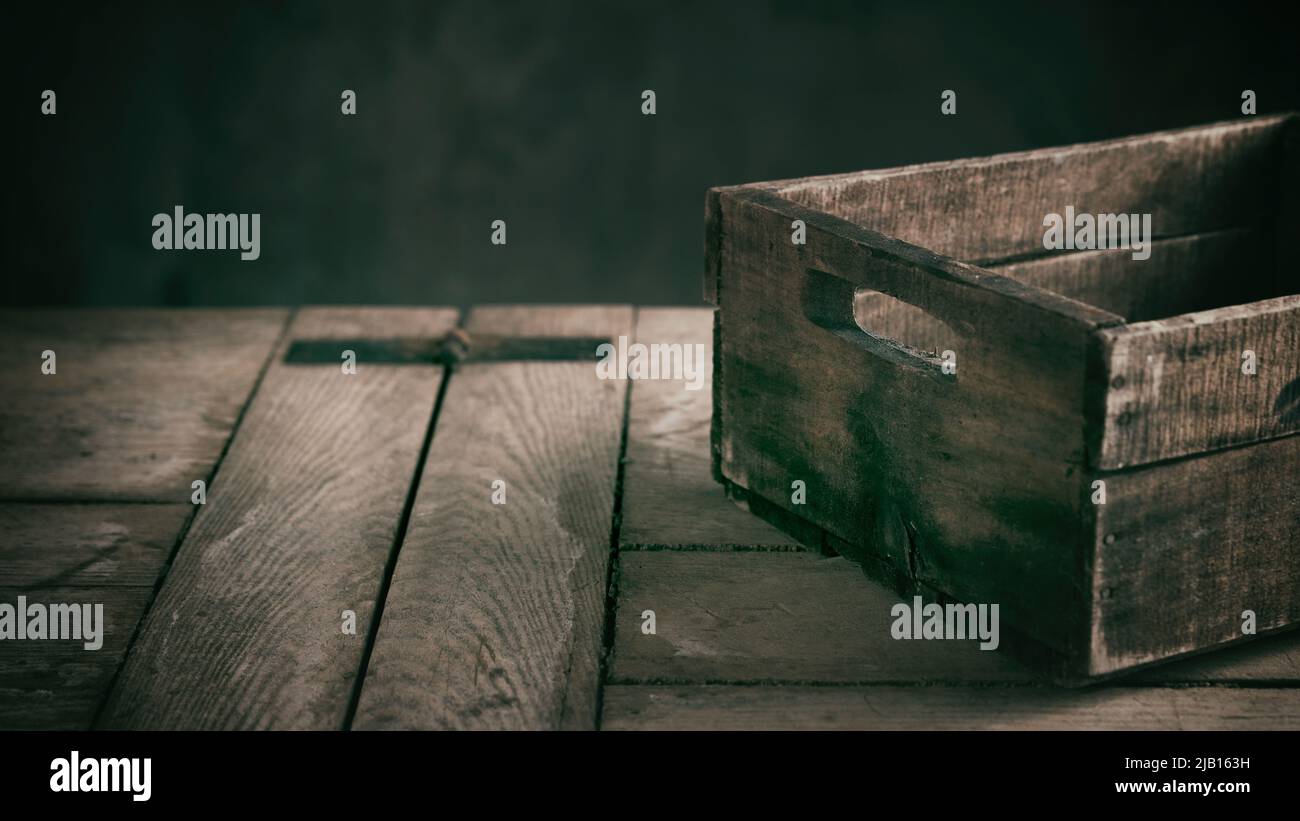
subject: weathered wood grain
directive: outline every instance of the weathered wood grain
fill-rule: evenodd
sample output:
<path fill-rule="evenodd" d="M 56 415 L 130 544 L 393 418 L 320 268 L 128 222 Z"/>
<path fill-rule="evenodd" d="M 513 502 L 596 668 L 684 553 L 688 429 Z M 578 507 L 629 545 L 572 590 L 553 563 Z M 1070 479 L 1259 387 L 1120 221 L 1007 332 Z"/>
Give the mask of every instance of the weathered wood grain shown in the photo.
<path fill-rule="evenodd" d="M 282 329 L 287 313 L 279 309 L 251 310 L 11 310 L 0 313 L 0 443 L 0 498 L 15 500 L 44 499 L 188 502 L 193 479 L 206 479 Z M 41 374 L 42 352 L 47 349 L 56 352 L 57 374 Z"/>
<path fill-rule="evenodd" d="M 355 728 L 478 728 L 511 729 L 592 728 L 595 724 L 615 486 L 627 382 L 599 380 L 593 362 L 518 362 L 466 364 L 452 375 L 392 582 L 353 724 Z M 470 333 L 577 336 L 633 334 L 633 311 L 628 307 L 475 308 L 466 326 Z M 505 504 L 492 504 L 494 481 L 505 482 Z"/>
<path fill-rule="evenodd" d="M 1292 730 L 1300 728 L 1300 689 L 1202 688 L 1102 688 L 1075 690 L 1029 687 L 889 687 L 610 686 L 606 689 L 602 727 L 612 730 L 1094 730 Z"/>
<path fill-rule="evenodd" d="M 1135 260 L 1127 249 L 1062 253 L 990 268 L 997 272 L 1118 314 L 1131 322 L 1151 320 L 1279 296 L 1272 278 L 1271 240 L 1269 233 L 1257 228 L 1237 228 L 1152 242 L 1150 259 Z"/>
<path fill-rule="evenodd" d="M 682 380 L 639 380 L 632 384 L 628 416 L 620 540 L 620 548 L 801 549 L 799 542 L 727 499 L 723 487 L 711 478 L 709 428 L 712 412 L 712 309 L 642 309 L 638 311 L 636 341 L 645 344 L 681 344 L 689 355 L 696 345 L 703 345 L 705 369 L 702 390 L 688 390 Z"/>
<path fill-rule="evenodd" d="M 19 595 L 34 603 L 104 604 L 103 647 L 92 651 L 75 641 L 0 641 L 0 729 L 88 729 L 123 658 L 128 642 L 153 591 L 153 587 L 190 510 L 188 505 L 146 504 L 0 504 L 0 602 L 16 605 Z"/>
<path fill-rule="evenodd" d="M 1280 189 L 1277 170 L 1283 159 L 1283 132 L 1289 116 L 1240 119 L 1202 127 L 1153 133 L 1115 140 L 898 168 L 766 183 L 760 187 L 811 208 L 959 260 L 981 263 L 1043 253 L 1043 219 L 1047 213 L 1062 213 L 1067 204 L 1087 213 L 1152 213 L 1153 230 L 1159 238 L 1251 225 L 1275 211 Z"/>
<path fill-rule="evenodd" d="M 1131 471 L 1099 475 L 1106 483 L 1107 503 L 1097 506 L 1092 619 L 1092 672 L 1098 674 L 1242 638 L 1243 610 L 1254 610 L 1260 633 L 1300 621 L 1300 553 L 1296 550 L 1300 519 L 1300 434 L 1285 438 Z"/>
<path fill-rule="evenodd" d="M 54 586 L 77 587 L 153 587 L 191 508 L 190 504 L 75 504 L 71 503 L 27 504 L 4 503 L 0 505 L 0 587 L 26 589 Z"/>
<path fill-rule="evenodd" d="M 23 592 L 29 602 L 55 603 L 102 604 L 105 627 L 103 645 L 97 650 L 87 650 L 82 641 L 46 640 L 3 641 L 0 645 L 0 729 L 83 730 L 89 729 L 123 659 L 131 636 L 152 593 L 152 588 L 128 586 L 124 587 L 55 587 Z M 17 593 L 5 589 L 0 600 L 15 605 Z"/>
<path fill-rule="evenodd" d="M 1094 462 L 1102 470 L 1143 464 L 1263 440 L 1300 431 L 1300 294 L 1106 329 L 1101 333 L 1108 388 L 1106 394 L 1103 427 Z M 1242 373 L 1243 355 L 1248 349 L 1256 355 L 1256 374 Z"/>
<path fill-rule="evenodd" d="M 1123 684 L 1182 684 L 1231 683 L 1249 686 L 1300 686 L 1300 631 L 1293 630 L 1278 633 L 1197 654 L 1168 664 L 1162 664 L 1136 671 L 1117 680 Z"/>
<path fill-rule="evenodd" d="M 980 651 L 977 641 L 909 641 L 892 639 L 890 608 L 903 599 L 866 578 L 859 567 L 843 558 L 824 558 L 809 554 L 643 552 L 621 554 L 614 654 L 610 669 L 611 681 L 619 683 L 730 683 L 975 682 L 1032 680 L 1031 674 L 1001 650 Z M 655 611 L 656 634 L 642 633 L 642 613 Z"/>
<path fill-rule="evenodd" d="M 612 683 L 729 683 L 744 684 L 950 683 L 1029 682 L 1036 677 L 1006 651 L 1010 638 L 1002 630 L 1003 647 L 985 652 L 973 641 L 893 640 L 890 608 L 903 598 L 866 578 L 858 567 L 844 559 L 801 555 L 673 553 L 623 553 L 620 565 L 614 651 L 609 671 Z M 1120 683 L 1300 683 L 1300 634 L 1290 633 L 1260 639 L 1238 647 L 1142 671 Z M 654 610 L 657 633 L 648 636 L 641 631 L 643 612 Z"/>
<path fill-rule="evenodd" d="M 455 312 L 447 309 L 339 308 L 300 310 L 266 374 L 143 627 L 102 716 L 102 726 L 122 728 L 266 728 L 329 729 L 343 726 L 367 639 L 369 624 L 439 388 L 442 369 L 432 365 L 385 365 L 359 360 L 355 375 L 343 374 L 341 365 L 290 365 L 279 360 L 294 338 L 443 335 L 454 325 Z M 344 610 L 356 613 L 356 634 L 342 632 Z"/>

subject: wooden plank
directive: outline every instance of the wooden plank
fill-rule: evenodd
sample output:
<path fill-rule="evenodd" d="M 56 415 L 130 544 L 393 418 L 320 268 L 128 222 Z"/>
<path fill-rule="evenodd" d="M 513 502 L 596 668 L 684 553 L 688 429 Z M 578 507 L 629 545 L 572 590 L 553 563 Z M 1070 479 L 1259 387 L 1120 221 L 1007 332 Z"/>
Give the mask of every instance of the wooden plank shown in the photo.
<path fill-rule="evenodd" d="M 285 322 L 284 310 L 169 310 L 11 310 L 0 313 L 0 394 L 7 398 L 0 408 L 0 498 L 15 500 L 47 499 L 187 502 L 194 479 L 207 479 Z M 42 353 L 46 348 L 56 353 L 57 374 L 41 373 Z"/>
<path fill-rule="evenodd" d="M 974 641 L 896 641 L 890 634 L 892 605 L 903 599 L 865 577 L 859 568 L 844 559 L 826 559 L 811 555 L 668 553 L 626 553 L 621 556 L 611 680 L 616 683 L 936 683 L 1026 682 L 1034 676 L 1005 651 L 1011 637 L 1003 635 L 1004 648 L 979 651 Z M 1258 684 L 1284 682 L 1300 684 L 1300 632 L 1264 638 L 1233 648 L 1145 670 L 1120 682 Z M 642 612 L 655 611 L 657 634 L 642 634 Z"/>
<path fill-rule="evenodd" d="M 1086 213 L 1152 213 L 1153 231 L 1162 238 L 1254 224 L 1275 211 L 1279 192 L 1278 171 L 1283 161 L 1283 132 L 1288 116 L 1240 119 L 1207 126 L 1146 134 L 1120 139 L 971 159 L 762 184 L 763 188 L 808 207 L 959 260 L 981 263 L 1044 253 L 1042 220 L 1047 213 L 1061 213 L 1068 204 Z"/>
<path fill-rule="evenodd" d="M 1102 437 L 1096 447 L 1094 462 L 1101 470 L 1117 469 L 1264 440 L 1300 431 L 1300 295 L 1294 295 L 1106 329 L 1101 334 L 1107 381 Z M 1242 373 L 1244 351 L 1256 353 L 1256 374 Z"/>
<path fill-rule="evenodd" d="M 255 728 L 336 729 L 343 726 L 367 639 L 370 621 L 443 373 L 436 365 L 357 363 L 356 374 L 343 374 L 340 365 L 296 365 L 279 361 L 295 338 L 439 336 L 454 326 L 455 311 L 444 309 L 303 309 L 295 319 L 251 405 L 132 650 L 107 705 L 101 725 L 119 728 Z M 356 634 L 343 633 L 342 611 L 356 612 Z"/>
<path fill-rule="evenodd" d="M 1077 690 L 1027 687 L 989 688 L 867 686 L 863 687 L 613 686 L 606 688 L 602 727 L 613 730 L 1062 730 L 1300 730 L 1300 690 L 1236 688 L 1100 688 Z"/>
<path fill-rule="evenodd" d="M 0 587 L 19 589 L 34 589 L 55 586 L 94 588 L 99 587 L 153 587 L 191 508 L 190 504 L 30 504 L 0 503 Z"/>
<path fill-rule="evenodd" d="M 125 654 L 126 646 L 153 591 L 153 587 L 190 510 L 189 505 L 113 504 L 0 504 L 0 602 L 16 606 L 21 595 L 31 604 L 103 604 L 102 647 L 89 651 L 78 641 L 7 640 L 0 644 L 0 729 L 88 729 Z"/>
<path fill-rule="evenodd" d="M 450 382 L 392 582 L 353 724 L 355 728 L 592 728 L 595 722 L 616 474 L 627 382 L 597 379 L 593 361 L 471 363 L 458 368 Z M 633 334 L 631 308 L 590 306 L 569 308 L 480 307 L 471 313 L 468 332 L 577 336 Z M 505 481 L 505 504 L 492 504 L 493 482 Z"/>
<path fill-rule="evenodd" d="M 980 651 L 977 641 L 899 641 L 892 638 L 890 608 L 903 599 L 866 578 L 859 567 L 843 558 L 828 559 L 809 554 L 644 552 L 621 554 L 614 652 L 609 673 L 613 682 L 720 683 L 1027 681 L 1033 676 L 1001 650 Z M 655 611 L 657 633 L 642 634 L 642 612 Z"/>
<path fill-rule="evenodd" d="M 1091 331 L 1120 317 L 1005 278 L 963 266 L 766 195 L 748 191 L 721 197 L 726 229 L 723 240 L 719 462 L 724 478 L 845 540 L 874 552 L 904 576 L 964 601 L 999 603 L 1003 619 L 1056 651 L 1085 645 L 1086 621 L 1078 583 L 1089 537 L 1090 511 L 1081 481 L 1085 460 L 1084 372 Z M 853 322 L 854 290 L 866 287 L 920 308 L 955 331 L 958 372 L 944 377 L 936 359 L 867 335 Z M 809 233 L 806 247 L 790 243 L 789 222 L 804 218 Z M 840 327 L 812 314 L 818 299 L 844 315 Z M 806 482 L 806 504 L 792 505 L 789 490 L 794 479 Z"/>
<path fill-rule="evenodd" d="M 29 603 L 55 604 L 103 604 L 104 642 L 98 650 L 88 650 L 80 640 L 42 640 L 4 641 L 0 655 L 0 729 L 29 729 L 34 730 L 89 729 L 123 659 L 134 629 L 152 594 L 152 589 L 143 587 L 52 588 L 23 592 Z M 5 590 L 2 600 L 14 606 L 18 594 Z"/>
<path fill-rule="evenodd" d="M 1107 503 L 1098 506 L 1093 575 L 1092 671 L 1100 673 L 1242 639 L 1243 610 L 1254 610 L 1259 633 L 1300 622 L 1300 554 L 1296 550 L 1300 521 L 1300 434 L 1281 439 L 1122 473 L 1098 474 L 1106 481 Z"/>
<path fill-rule="evenodd" d="M 1254 686 L 1300 686 L 1300 631 L 1291 630 L 1266 636 L 1137 671 L 1118 680 L 1122 684 L 1180 684 L 1233 683 Z"/>
<path fill-rule="evenodd" d="M 1171 317 L 1182 314 L 1279 296 L 1271 275 L 1271 241 L 1268 232 L 1253 228 L 1241 228 L 1153 241 L 1149 260 L 1134 260 L 1130 251 L 1124 249 L 1055 254 L 1018 263 L 992 267 L 997 272 L 1118 314 L 1131 322 Z"/>
<path fill-rule="evenodd" d="M 712 413 L 712 309 L 642 309 L 638 312 L 636 341 L 646 345 L 683 345 L 687 355 L 697 345 L 703 346 L 705 369 L 701 390 L 689 390 L 682 380 L 639 380 L 632 385 L 628 417 L 620 538 L 620 549 L 660 548 L 693 549 L 803 549 L 799 542 L 727 499 L 723 487 L 712 478 L 709 450 L 709 429 Z"/>

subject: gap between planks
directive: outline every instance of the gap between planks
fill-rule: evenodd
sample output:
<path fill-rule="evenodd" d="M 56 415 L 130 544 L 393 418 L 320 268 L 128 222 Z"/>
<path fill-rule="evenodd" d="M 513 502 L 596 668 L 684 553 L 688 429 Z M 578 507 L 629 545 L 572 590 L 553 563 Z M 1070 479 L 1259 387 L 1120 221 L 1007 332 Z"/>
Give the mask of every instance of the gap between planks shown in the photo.
<path fill-rule="evenodd" d="M 283 336 L 221 464 L 222 481 L 209 488 L 208 503 L 197 513 L 100 716 L 97 726 L 143 728 L 339 728 L 349 703 L 382 572 L 389 555 L 412 470 L 442 374 L 440 367 L 362 363 L 355 374 L 341 378 L 335 366 L 305 367 L 280 362 L 290 337 Z M 377 337 L 442 335 L 454 325 L 455 312 L 441 309 L 343 307 L 302 309 L 288 329 L 295 337 L 364 335 Z M 355 611 L 357 634 L 340 636 L 340 609 Z"/>
<path fill-rule="evenodd" d="M 198 476 L 209 482 L 290 315 L 283 309 L 105 310 L 70 309 L 5 315 L 6 352 L 53 349 L 65 355 L 65 369 L 56 380 L 27 376 L 27 368 L 6 370 L 15 399 L 2 413 L 13 435 L 0 444 L 23 492 L 6 494 L 0 512 L 9 519 L 0 546 L 8 557 L 0 574 L 0 587 L 33 598 L 58 593 L 61 600 L 99 600 L 105 603 L 103 647 L 91 655 L 63 645 L 12 647 L 0 675 L 7 680 L 0 724 L 38 729 L 84 729 L 92 727 L 195 508 L 189 501 L 190 482 Z M 14 488 L 10 473 L 0 483 Z"/>
<path fill-rule="evenodd" d="M 618 577 L 620 562 L 620 545 L 622 525 L 624 486 L 630 412 L 635 384 L 630 380 L 625 389 L 614 489 L 614 503 L 609 544 L 609 554 L 605 588 L 605 604 L 598 681 L 596 695 L 596 709 L 594 729 L 601 730 L 603 721 L 605 689 L 608 681 L 613 652 L 616 627 Z M 642 310 L 634 309 L 632 327 L 634 338 L 639 338 Z"/>
<path fill-rule="evenodd" d="M 405 503 L 376 598 L 364 648 L 343 722 L 343 730 L 351 729 L 361 697 L 362 689 L 382 620 L 384 608 L 402 546 L 405 540 L 424 469 L 448 387 L 456 368 L 454 363 L 449 362 L 444 365 L 437 395 L 426 428 L 420 452 L 409 484 Z M 463 329 L 466 311 L 460 310 L 455 324 L 458 331 Z"/>
<path fill-rule="evenodd" d="M 594 728 L 597 719 L 607 610 L 611 534 L 614 526 L 615 492 L 627 401 L 627 383 L 597 382 L 591 362 L 465 362 L 450 381 L 398 559 L 353 723 L 355 729 L 416 728 Z M 479 306 L 466 322 L 468 333 L 587 337 L 596 329 L 610 338 L 634 333 L 632 307 L 541 307 Z M 506 505 L 489 504 L 493 478 L 506 479 Z"/>

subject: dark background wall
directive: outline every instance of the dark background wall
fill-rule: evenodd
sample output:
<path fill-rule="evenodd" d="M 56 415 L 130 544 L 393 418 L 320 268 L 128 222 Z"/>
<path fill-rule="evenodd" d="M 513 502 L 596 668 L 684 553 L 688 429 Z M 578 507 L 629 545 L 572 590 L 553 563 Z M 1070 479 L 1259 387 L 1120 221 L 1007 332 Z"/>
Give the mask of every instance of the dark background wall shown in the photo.
<path fill-rule="evenodd" d="M 1097 139 L 1238 117 L 1242 88 L 1258 92 L 1260 114 L 1300 108 L 1295 28 L 1266 5 L 1011 3 L 815 3 L 808 0 L 718 3 L 463 2 L 157 2 L 6 12 L 5 63 L 9 171 L 4 189 L 8 257 L 0 299 L 11 304 L 147 304 L 444 303 L 495 301 L 698 303 L 704 190 L 711 185 L 882 167 Z M 151 249 L 151 217 L 180 204 L 193 211 L 262 213 L 262 258 L 242 263 L 234 252 L 162 252 Z M 941 117 L 939 94 L 946 87 L 958 91 L 958 116 Z M 49 87 L 59 94 L 56 116 L 40 115 L 40 92 Z M 509 245 L 491 246 L 489 224 L 507 219 Z M 340 114 L 340 92 L 357 91 L 358 115 Z M 641 90 L 657 91 L 658 114 L 641 115 Z"/>

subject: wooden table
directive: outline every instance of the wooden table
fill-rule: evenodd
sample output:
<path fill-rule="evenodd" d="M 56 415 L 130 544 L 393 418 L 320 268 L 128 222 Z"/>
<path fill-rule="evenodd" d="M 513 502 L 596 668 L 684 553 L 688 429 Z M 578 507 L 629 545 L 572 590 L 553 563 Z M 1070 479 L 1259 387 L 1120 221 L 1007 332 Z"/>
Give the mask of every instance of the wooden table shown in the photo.
<path fill-rule="evenodd" d="M 86 651 L 77 642 L 7 641 L 0 645 L 0 728 L 1300 728 L 1300 636 L 1290 633 L 1150 670 L 1108 685 L 1073 691 L 1037 684 L 1011 657 L 964 642 L 894 642 L 889 635 L 891 595 L 846 561 L 813 553 L 724 498 L 709 469 L 710 394 L 673 381 L 599 381 L 590 361 L 469 357 L 450 369 L 426 359 L 396 364 L 359 357 L 355 375 L 338 364 L 284 362 L 295 340 L 442 336 L 460 321 L 473 338 L 629 336 L 645 342 L 711 343 L 709 309 L 492 306 L 465 312 L 435 308 L 309 308 L 285 310 L 6 311 L 0 318 L 0 601 L 104 602 L 109 626 L 102 650 Z M 57 374 L 41 374 L 42 351 L 56 351 Z M 195 480 L 207 482 L 206 504 L 190 503 Z M 641 631 L 646 610 L 655 613 L 655 634 Z M 344 610 L 356 614 L 356 632 L 344 631 Z"/>

